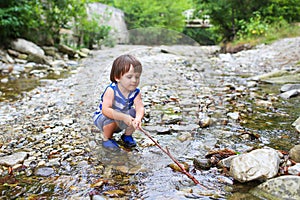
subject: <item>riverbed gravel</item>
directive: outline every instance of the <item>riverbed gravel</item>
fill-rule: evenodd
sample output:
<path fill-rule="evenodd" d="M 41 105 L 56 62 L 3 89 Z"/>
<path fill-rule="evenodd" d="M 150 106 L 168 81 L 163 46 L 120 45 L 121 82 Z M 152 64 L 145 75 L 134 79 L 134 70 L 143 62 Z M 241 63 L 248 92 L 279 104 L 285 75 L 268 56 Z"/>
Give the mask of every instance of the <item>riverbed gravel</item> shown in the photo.
<path fill-rule="evenodd" d="M 219 46 L 144 46 L 122 45 L 91 52 L 93 56 L 83 59 L 80 63 L 75 74 L 68 78 L 49 82 L 44 86 L 38 87 L 25 94 L 23 98 L 13 102 L 0 102 L 0 127 L 2 133 L 0 137 L 1 147 L 0 156 L 4 157 L 19 152 L 28 152 L 23 164 L 26 168 L 24 173 L 28 177 L 47 177 L 47 181 L 51 181 L 62 186 L 56 196 L 77 196 L 86 197 L 92 190 L 89 182 L 99 183 L 99 179 L 115 175 L 108 166 L 118 166 L 119 171 L 134 174 L 152 168 L 152 174 L 148 178 L 152 177 L 156 181 L 168 179 L 162 176 L 164 169 L 159 176 L 154 173 L 165 166 L 167 161 L 158 160 L 153 164 L 153 153 L 162 157 L 161 153 L 156 148 L 148 150 L 151 144 L 143 134 L 135 132 L 139 148 L 139 156 L 145 163 L 136 162 L 134 152 L 129 152 L 129 156 L 116 162 L 111 158 L 104 158 L 100 148 L 99 150 L 100 133 L 93 124 L 91 118 L 99 103 L 99 98 L 104 88 L 109 82 L 110 67 L 114 59 L 121 54 L 128 53 L 135 55 L 143 64 L 142 80 L 140 85 L 146 109 L 144 124 L 145 129 L 153 133 L 163 146 L 169 146 L 172 152 L 180 158 L 185 159 L 204 155 L 208 150 L 217 146 L 233 147 L 235 143 L 228 140 L 234 134 L 232 130 L 226 130 L 226 125 L 233 124 L 239 127 L 238 118 L 251 110 L 246 108 L 247 104 L 236 105 L 240 110 L 234 111 L 227 107 L 228 103 L 251 93 L 251 88 L 255 88 L 256 84 L 244 78 L 281 69 L 288 69 L 292 70 L 299 67 L 300 55 L 300 37 L 280 40 L 270 45 L 260 45 L 252 49 L 234 54 L 218 54 Z M 162 189 L 164 182 L 149 186 L 149 179 L 145 178 L 143 183 L 145 196 L 157 197 L 165 192 L 166 197 L 173 197 L 171 192 L 167 192 Z M 135 182 L 128 178 L 123 180 L 121 190 L 128 194 L 119 194 L 117 190 L 109 194 L 112 189 L 107 188 L 105 196 L 114 195 L 121 196 L 130 195 L 130 189 L 124 190 L 126 183 Z M 178 194 L 185 196 L 192 196 L 184 186 Z M 7 174 L 9 164 L 0 169 L 3 176 Z M 225 129 L 217 128 L 210 131 L 206 128 L 214 124 Z M 244 151 L 249 150 L 250 146 L 241 144 L 239 148 Z M 80 183 L 80 176 L 89 176 L 84 183 Z M 179 177 L 175 175 L 171 181 L 177 185 Z M 20 163 L 12 163 L 10 167 L 18 168 Z M 201 128 L 200 119 L 207 124 Z M 149 195 L 148 186 L 155 192 Z M 228 192 L 219 192 L 220 198 Z M 191 142 L 196 138 L 199 142 Z M 129 160 L 132 166 L 125 162 Z M 58 177 L 54 180 L 48 177 Z M 109 182 L 110 186 L 116 183 Z M 179 144 L 184 146 L 176 148 Z"/>

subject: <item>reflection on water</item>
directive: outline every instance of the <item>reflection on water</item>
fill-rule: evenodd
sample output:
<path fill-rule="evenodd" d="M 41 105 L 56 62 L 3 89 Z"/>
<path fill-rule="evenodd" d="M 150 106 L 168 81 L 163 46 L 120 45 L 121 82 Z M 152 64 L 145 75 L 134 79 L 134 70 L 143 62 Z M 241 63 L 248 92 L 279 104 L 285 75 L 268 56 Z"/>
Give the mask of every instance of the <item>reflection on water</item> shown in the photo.
<path fill-rule="evenodd" d="M 13 77 L 9 77 L 1 75 L 0 76 L 0 80 L 6 80 L 4 81 L 0 81 L 0 102 L 3 101 L 15 101 L 22 98 L 25 93 L 26 92 L 30 91 L 37 87 L 41 85 L 41 80 L 57 80 L 63 78 L 67 78 L 70 74 L 69 72 L 65 71 L 60 73 L 59 74 L 50 72 L 49 74 L 41 79 L 37 77 L 31 76 L 29 74 L 25 73 L 21 74 L 18 78 Z"/>

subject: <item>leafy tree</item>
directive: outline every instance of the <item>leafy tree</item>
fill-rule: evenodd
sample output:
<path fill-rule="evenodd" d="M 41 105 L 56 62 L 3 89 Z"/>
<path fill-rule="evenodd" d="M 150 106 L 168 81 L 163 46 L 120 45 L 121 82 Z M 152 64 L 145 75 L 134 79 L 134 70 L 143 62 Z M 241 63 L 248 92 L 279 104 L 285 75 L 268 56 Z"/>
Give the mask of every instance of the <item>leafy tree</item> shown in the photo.
<path fill-rule="evenodd" d="M 59 32 L 61 28 L 70 28 L 71 24 L 71 22 L 77 21 L 83 18 L 83 19 L 87 17 L 85 5 L 86 5 L 86 0 L 49 0 L 47 1 L 42 1 L 41 0 L 40 5 L 43 11 L 44 19 L 45 20 L 41 21 L 41 25 L 42 31 L 44 31 L 48 36 L 53 37 L 54 43 L 57 44 L 60 42 Z"/>
<path fill-rule="evenodd" d="M 130 41 L 133 43 L 154 44 L 161 42 L 171 43 L 175 41 L 180 37 L 178 33 L 182 33 L 183 29 L 185 25 L 184 16 L 182 15 L 183 11 L 191 7 L 190 1 L 182 0 L 177 1 L 169 0 L 134 0 L 130 1 L 126 0 L 114 0 L 113 2 L 108 0 L 103 0 L 100 2 L 112 4 L 112 6 L 116 7 L 124 11 L 125 15 L 125 20 L 128 28 L 132 34 L 131 35 L 135 39 Z M 176 30 L 177 34 L 174 34 Z"/>
<path fill-rule="evenodd" d="M 256 11 L 260 8 L 265 4 L 269 2 L 269 0 L 254 1 L 252 0 L 217 0 L 219 1 L 211 0 L 196 0 L 197 10 L 203 11 L 197 14 L 200 15 L 210 15 L 211 23 L 215 26 L 215 30 L 221 35 L 221 37 L 225 43 L 229 41 L 233 40 L 240 27 L 239 20 L 243 20 L 247 21 L 252 15 Z"/>
<path fill-rule="evenodd" d="M 184 25 L 184 17 L 182 14 L 183 11 L 190 8 L 191 4 L 187 1 L 183 0 L 176 1 L 170 0 L 154 0 L 150 1 L 140 0 L 134 0 L 130 1 L 124 0 L 114 0 L 114 6 L 121 9 L 125 12 L 126 19 L 125 19 L 129 29 L 141 28 L 150 27 L 162 27 L 182 32 Z"/>
<path fill-rule="evenodd" d="M 111 32 L 111 27 L 105 25 L 99 26 L 99 22 L 103 17 L 100 15 L 96 15 L 96 14 L 90 17 L 91 19 L 86 18 L 79 20 L 76 26 L 76 28 L 78 32 L 81 36 L 80 40 L 78 42 L 77 46 L 80 46 L 82 42 L 84 44 L 83 45 L 91 49 L 92 49 L 94 44 L 98 44 L 98 46 L 102 46 L 101 42 L 105 43 L 107 40 L 110 30 Z M 106 46 L 111 45 L 109 46 L 113 46 L 113 44 L 106 44 Z"/>
<path fill-rule="evenodd" d="M 299 22 L 300 20 L 300 14 L 299 16 L 300 10 L 300 0 L 270 0 L 269 4 L 268 5 L 261 8 L 260 10 L 263 16 L 271 23 L 276 22 L 281 19 L 283 19 L 290 23 L 293 22 Z"/>
<path fill-rule="evenodd" d="M 90 0 L 15 0 L 0 0 L 0 35 L 1 39 L 0 43 L 4 43 L 9 41 L 9 39 L 13 39 L 18 37 L 22 37 L 41 44 L 60 44 L 60 31 L 63 27 L 69 29 L 76 25 L 80 27 L 80 33 L 84 33 L 84 44 L 91 46 L 91 43 L 100 38 L 107 37 L 110 28 L 106 26 L 102 26 L 94 20 L 87 20 L 86 5 Z"/>
<path fill-rule="evenodd" d="M 32 28 L 38 27 L 38 23 L 34 20 L 35 16 L 34 9 L 35 11 L 35 2 L 28 0 L 12 0 L 8 1 L 4 0 L 0 0 L 0 37 L 1 39 L 0 43 L 4 44 L 8 39 L 13 39 L 20 36 L 26 35 L 27 32 Z"/>
<path fill-rule="evenodd" d="M 238 32 L 242 30 L 247 34 L 249 34 L 249 31 L 254 30 L 254 26 L 258 26 L 261 31 L 266 31 L 268 24 L 275 22 L 281 21 L 283 19 L 289 22 L 299 21 L 300 6 L 300 0 L 216 0 L 195 0 L 194 2 L 197 9 L 203 11 L 199 13 L 195 13 L 195 15 L 209 15 L 212 23 L 214 26 L 214 31 L 221 36 L 221 40 L 216 42 L 222 41 L 225 43 L 233 40 Z"/>

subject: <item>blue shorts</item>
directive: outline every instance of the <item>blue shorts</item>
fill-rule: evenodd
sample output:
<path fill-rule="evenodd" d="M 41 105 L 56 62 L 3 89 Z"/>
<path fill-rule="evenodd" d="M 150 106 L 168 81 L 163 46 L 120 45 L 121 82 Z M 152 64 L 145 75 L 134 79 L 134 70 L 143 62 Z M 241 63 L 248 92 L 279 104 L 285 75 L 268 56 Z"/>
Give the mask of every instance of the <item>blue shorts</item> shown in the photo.
<path fill-rule="evenodd" d="M 116 132 L 119 132 L 127 128 L 128 127 L 123 121 L 111 119 L 102 114 L 103 113 L 96 112 L 93 117 L 94 124 L 102 131 L 103 131 L 103 127 L 111 123 L 116 122 L 119 128 L 118 129 Z M 130 115 L 131 117 L 135 118 L 136 114 L 136 112 L 134 108 L 131 108 L 126 114 Z"/>

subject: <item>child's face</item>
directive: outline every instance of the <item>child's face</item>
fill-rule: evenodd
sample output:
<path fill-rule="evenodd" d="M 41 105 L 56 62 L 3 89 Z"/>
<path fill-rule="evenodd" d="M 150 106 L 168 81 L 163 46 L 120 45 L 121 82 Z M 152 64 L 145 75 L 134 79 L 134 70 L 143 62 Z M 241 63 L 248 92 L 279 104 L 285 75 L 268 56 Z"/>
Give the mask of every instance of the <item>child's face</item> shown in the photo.
<path fill-rule="evenodd" d="M 125 89 L 129 91 L 133 91 L 134 90 L 138 87 L 140 80 L 141 73 L 136 72 L 135 73 L 134 68 L 131 64 L 129 71 L 123 75 L 118 79 L 116 79 L 119 85 Z"/>

